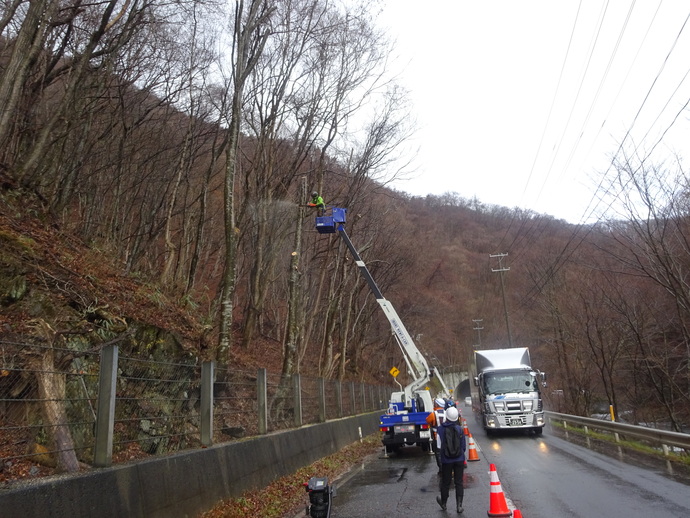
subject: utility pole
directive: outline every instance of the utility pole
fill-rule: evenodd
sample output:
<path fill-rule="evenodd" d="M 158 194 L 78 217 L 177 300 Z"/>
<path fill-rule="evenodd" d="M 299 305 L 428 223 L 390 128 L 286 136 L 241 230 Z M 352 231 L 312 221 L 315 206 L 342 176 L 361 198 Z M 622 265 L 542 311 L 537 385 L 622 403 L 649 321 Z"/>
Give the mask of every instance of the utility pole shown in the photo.
<path fill-rule="evenodd" d="M 484 320 L 482 319 L 473 319 L 474 326 L 476 326 L 472 328 L 477 331 L 478 339 L 478 341 L 477 348 L 481 348 L 481 336 L 480 332 L 483 328 L 484 327 L 480 327 L 480 323 Z"/>
<path fill-rule="evenodd" d="M 473 319 L 474 326 L 473 329 L 477 331 L 478 338 L 478 342 L 475 349 L 481 349 L 481 331 L 484 327 L 479 324 L 484 320 L 480 319 Z M 474 362 L 474 356 L 471 352 L 468 359 L 468 377 L 472 378 L 471 370 Z"/>
<path fill-rule="evenodd" d="M 492 272 L 498 272 L 500 275 L 501 286 L 504 309 L 505 318 L 508 335 L 509 348 L 513 348 L 512 336 L 509 322 L 506 298 L 505 292 L 504 277 L 504 272 L 509 271 L 510 268 L 503 267 L 502 263 L 502 259 L 508 255 L 507 253 L 501 253 L 497 254 L 490 254 L 490 258 L 498 258 L 499 268 L 495 269 L 492 268 Z"/>

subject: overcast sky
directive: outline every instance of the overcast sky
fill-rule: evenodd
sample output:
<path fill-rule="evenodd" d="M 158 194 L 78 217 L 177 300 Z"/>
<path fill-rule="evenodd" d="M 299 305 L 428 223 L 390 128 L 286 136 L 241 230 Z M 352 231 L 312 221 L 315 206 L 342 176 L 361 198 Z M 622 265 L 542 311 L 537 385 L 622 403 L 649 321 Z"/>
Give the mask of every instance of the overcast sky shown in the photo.
<path fill-rule="evenodd" d="M 666 134 L 653 153 L 660 159 L 674 153 L 690 156 L 690 112 L 682 109 L 690 97 L 690 22 L 690 0 L 622 0 L 600 1 L 560 0 L 498 1 L 432 0 L 425 2 L 406 0 L 385 0 L 379 22 L 397 42 L 396 57 L 389 70 L 400 70 L 400 82 L 410 90 L 418 127 L 413 144 L 420 147 L 414 161 L 417 179 L 395 183 L 396 188 L 418 195 L 454 191 L 467 198 L 475 197 L 485 203 L 526 208 L 577 223 L 587 221 L 604 207 L 593 196 L 602 173 L 610 168 L 611 160 L 623 141 L 625 149 L 650 150 Z"/>

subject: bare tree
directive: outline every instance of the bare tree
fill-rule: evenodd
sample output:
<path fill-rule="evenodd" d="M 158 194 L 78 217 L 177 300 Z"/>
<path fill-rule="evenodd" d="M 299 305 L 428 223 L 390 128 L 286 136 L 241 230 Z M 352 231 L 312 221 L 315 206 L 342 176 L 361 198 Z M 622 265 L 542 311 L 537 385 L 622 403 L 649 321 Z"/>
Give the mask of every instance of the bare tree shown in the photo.
<path fill-rule="evenodd" d="M 264 0 L 251 0 L 246 7 L 243 0 L 237 0 L 235 4 L 232 56 L 232 101 L 230 106 L 228 134 L 228 144 L 226 148 L 226 165 L 224 189 L 225 239 L 226 254 L 222 285 L 218 358 L 221 363 L 227 363 L 232 342 L 232 323 L 236 276 L 237 244 L 237 232 L 235 222 L 235 207 L 234 200 L 235 178 L 238 162 L 237 158 L 240 136 L 240 127 L 244 89 L 249 75 L 255 67 L 270 33 L 269 22 L 274 9 L 270 1 Z"/>
<path fill-rule="evenodd" d="M 674 426 L 679 427 L 678 406 L 687 409 L 687 395 L 690 391 L 690 279 L 686 273 L 690 265 L 690 206 L 688 202 L 690 182 L 680 166 L 673 170 L 666 166 L 640 160 L 636 165 L 630 158 L 617 165 L 616 181 L 622 206 L 626 211 L 627 221 L 610 223 L 611 234 L 617 246 L 604 249 L 619 262 L 621 268 L 656 284 L 672 303 L 674 319 L 663 326 L 663 334 L 656 336 L 654 349 L 649 347 L 648 335 L 635 327 L 632 331 L 638 336 L 637 343 L 644 352 L 641 359 L 643 367 L 648 373 Z M 662 354 L 654 354 L 655 349 Z"/>

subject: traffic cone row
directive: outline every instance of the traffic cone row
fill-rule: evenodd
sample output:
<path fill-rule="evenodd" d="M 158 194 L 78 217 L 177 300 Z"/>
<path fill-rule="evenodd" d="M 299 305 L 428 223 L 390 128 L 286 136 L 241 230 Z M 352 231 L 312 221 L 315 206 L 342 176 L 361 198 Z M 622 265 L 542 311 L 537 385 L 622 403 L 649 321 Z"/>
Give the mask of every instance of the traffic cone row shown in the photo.
<path fill-rule="evenodd" d="M 489 517 L 508 517 L 512 516 L 512 512 L 508 508 L 504 493 L 503 492 L 500 481 L 497 474 L 495 465 L 490 463 L 490 508 L 487 512 Z"/>
<path fill-rule="evenodd" d="M 495 464 L 490 464 L 490 507 L 486 514 L 490 517 L 504 517 L 523 518 L 520 510 L 511 511 L 508 507 L 496 469 Z M 468 438 L 469 443 L 467 460 L 465 462 L 465 467 L 467 467 L 467 461 L 480 461 L 478 454 L 476 444 L 467 426 L 466 419 L 463 418 L 463 432 Z"/>
<path fill-rule="evenodd" d="M 511 511 L 508 507 L 496 469 L 495 464 L 490 464 L 490 507 L 486 514 L 490 517 L 502 517 L 523 518 L 522 513 L 518 510 Z M 465 467 L 467 467 L 467 461 L 479 461 L 476 444 L 472 435 L 469 431 L 466 420 L 462 418 L 463 428 L 463 432 L 468 438 L 469 445 L 467 458 L 465 462 Z"/>

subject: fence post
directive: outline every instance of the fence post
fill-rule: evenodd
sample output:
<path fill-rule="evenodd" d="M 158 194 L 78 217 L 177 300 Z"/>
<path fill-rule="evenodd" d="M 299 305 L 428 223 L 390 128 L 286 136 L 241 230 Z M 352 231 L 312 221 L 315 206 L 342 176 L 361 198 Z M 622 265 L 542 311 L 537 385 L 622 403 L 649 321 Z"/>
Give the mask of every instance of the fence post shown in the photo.
<path fill-rule="evenodd" d="M 350 391 L 351 407 L 351 414 L 348 415 L 356 415 L 356 401 L 355 386 L 354 382 L 349 382 Z"/>
<path fill-rule="evenodd" d="M 295 374 L 293 377 L 294 403 L 294 415 L 295 419 L 294 423 L 297 428 L 302 427 L 302 411 L 301 388 L 301 380 L 299 374 Z"/>
<path fill-rule="evenodd" d="M 96 433 L 94 449 L 94 467 L 108 467 L 112 464 L 116 387 L 118 356 L 118 348 L 115 344 L 102 348 L 100 356 L 99 381 L 98 404 L 96 420 Z"/>
<path fill-rule="evenodd" d="M 257 375 L 257 392 L 258 410 L 257 412 L 259 421 L 258 424 L 258 430 L 260 435 L 266 434 L 268 430 L 267 415 L 267 372 L 265 368 L 259 368 Z"/>
<path fill-rule="evenodd" d="M 335 388 L 336 396 L 338 407 L 338 417 L 341 418 L 343 417 L 343 409 L 342 388 L 342 384 L 340 380 L 336 380 L 335 384 Z"/>
<path fill-rule="evenodd" d="M 318 387 L 319 409 L 319 422 L 326 422 L 326 401 L 325 386 L 325 382 L 324 378 L 318 378 L 317 383 L 318 381 Z"/>
<path fill-rule="evenodd" d="M 201 383 L 200 406 L 200 421 L 201 443 L 204 446 L 211 446 L 213 443 L 213 418 L 214 398 L 213 394 L 214 376 L 214 361 L 202 362 L 201 369 Z"/>
<path fill-rule="evenodd" d="M 361 382 L 360 387 L 362 402 L 361 413 L 367 412 L 366 411 L 366 393 L 365 384 Z"/>

